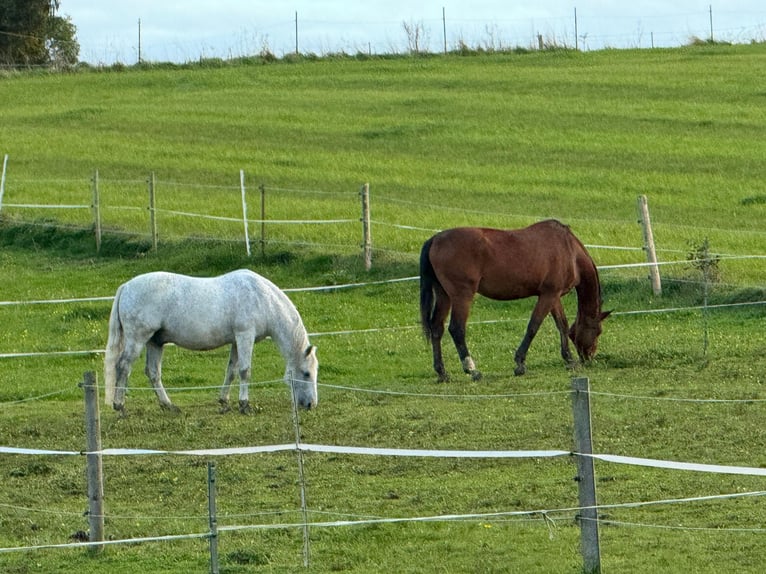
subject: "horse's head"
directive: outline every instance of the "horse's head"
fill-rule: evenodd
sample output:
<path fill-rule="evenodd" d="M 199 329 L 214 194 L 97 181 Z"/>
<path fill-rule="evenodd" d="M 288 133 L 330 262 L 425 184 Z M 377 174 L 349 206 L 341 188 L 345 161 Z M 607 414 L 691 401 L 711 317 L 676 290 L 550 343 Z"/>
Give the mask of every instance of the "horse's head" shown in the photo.
<path fill-rule="evenodd" d="M 598 339 L 602 331 L 601 322 L 608 317 L 611 311 L 601 312 L 595 318 L 591 317 L 584 317 L 579 313 L 569 332 L 569 336 L 573 343 L 582 362 L 591 361 L 597 350 Z"/>
<path fill-rule="evenodd" d="M 294 364 L 288 366 L 285 376 L 286 383 L 291 387 L 292 395 L 298 406 L 307 410 L 316 407 L 318 400 L 317 382 L 318 370 L 318 361 L 316 355 L 316 347 L 309 345 Z"/>

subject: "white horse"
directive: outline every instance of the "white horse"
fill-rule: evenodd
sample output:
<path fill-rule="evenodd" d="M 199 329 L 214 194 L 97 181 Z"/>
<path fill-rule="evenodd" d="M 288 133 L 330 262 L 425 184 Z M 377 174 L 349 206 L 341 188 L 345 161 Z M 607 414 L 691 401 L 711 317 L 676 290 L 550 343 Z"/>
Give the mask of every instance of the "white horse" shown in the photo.
<path fill-rule="evenodd" d="M 251 271 L 242 269 L 214 278 L 196 278 L 165 272 L 153 272 L 137 276 L 119 287 L 115 296 L 109 321 L 109 332 L 105 358 L 105 402 L 123 413 L 126 388 L 132 365 L 145 346 L 146 350 L 146 372 L 162 407 L 175 410 L 161 383 L 161 364 L 164 344 L 171 343 L 192 350 L 209 350 L 230 344 L 231 350 L 225 377 L 219 400 L 223 410 L 228 410 L 230 384 L 239 375 L 239 411 L 245 413 L 250 411 L 248 393 L 253 345 L 266 337 L 272 337 L 286 363 L 285 381 L 291 388 L 294 399 L 299 407 L 311 409 L 318 403 L 317 382 L 318 364 L 315 347 L 310 344 L 307 333 L 297 309 L 285 294 L 269 280 Z"/>

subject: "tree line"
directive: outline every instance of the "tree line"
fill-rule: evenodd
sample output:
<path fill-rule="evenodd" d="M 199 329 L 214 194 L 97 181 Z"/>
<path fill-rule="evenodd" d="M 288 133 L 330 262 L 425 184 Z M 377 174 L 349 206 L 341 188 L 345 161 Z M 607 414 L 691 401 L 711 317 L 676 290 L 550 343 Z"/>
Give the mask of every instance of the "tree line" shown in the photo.
<path fill-rule="evenodd" d="M 79 44 L 76 38 L 76 28 L 68 17 L 58 15 L 60 0 L 0 0 L 0 66 L 7 66 L 17 68 L 33 66 L 63 66 L 76 64 L 79 57 Z"/>

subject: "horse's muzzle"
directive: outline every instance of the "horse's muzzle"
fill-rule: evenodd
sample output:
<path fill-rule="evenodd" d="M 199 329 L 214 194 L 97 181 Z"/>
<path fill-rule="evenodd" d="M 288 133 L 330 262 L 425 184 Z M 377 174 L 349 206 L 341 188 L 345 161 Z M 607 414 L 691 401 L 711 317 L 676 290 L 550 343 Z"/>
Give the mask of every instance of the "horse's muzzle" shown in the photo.
<path fill-rule="evenodd" d="M 318 398 L 298 398 L 296 401 L 298 406 L 302 409 L 307 411 L 316 408 L 318 402 Z"/>

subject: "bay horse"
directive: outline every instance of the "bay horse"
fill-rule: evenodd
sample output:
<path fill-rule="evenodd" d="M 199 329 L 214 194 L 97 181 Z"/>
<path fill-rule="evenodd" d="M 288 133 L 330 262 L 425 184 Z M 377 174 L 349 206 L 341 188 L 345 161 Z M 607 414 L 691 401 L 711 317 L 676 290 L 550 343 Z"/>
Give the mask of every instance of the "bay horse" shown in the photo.
<path fill-rule="evenodd" d="M 286 294 L 269 280 L 249 270 L 241 269 L 218 277 L 200 278 L 165 272 L 153 272 L 137 276 L 117 288 L 109 320 L 109 332 L 105 358 L 105 402 L 123 414 L 126 389 L 132 365 L 145 346 L 146 350 L 146 373 L 162 407 L 177 411 L 165 392 L 161 379 L 161 364 L 164 344 L 171 343 L 190 350 L 210 350 L 226 345 L 231 345 L 228 364 L 219 400 L 223 411 L 228 410 L 229 392 L 232 381 L 239 376 L 239 411 L 245 413 L 250 412 L 248 388 L 250 382 L 252 352 L 255 343 L 269 337 L 274 341 L 286 363 L 284 378 L 298 406 L 309 410 L 318 403 L 317 384 L 318 364 L 315 347 L 311 345 L 300 315 Z"/>
<path fill-rule="evenodd" d="M 420 310 L 423 332 L 433 349 L 433 365 L 440 382 L 449 380 L 442 358 L 441 344 L 446 316 L 451 313 L 448 329 L 456 347 L 464 371 L 478 381 L 481 377 L 465 343 L 466 325 L 474 295 L 478 293 L 494 300 L 514 300 L 534 296 L 538 298 L 522 341 L 515 354 L 515 375 L 523 375 L 526 371 L 525 359 L 529 348 L 545 316 L 550 313 L 560 333 L 561 355 L 568 367 L 573 368 L 576 364 L 570 351 L 568 337 L 572 339 L 581 361 L 591 360 L 596 351 L 598 338 L 602 331 L 601 323 L 611 312 L 601 312 L 601 291 L 597 268 L 583 245 L 567 226 L 555 220 L 545 220 L 519 230 L 505 230 L 475 227 L 462 227 L 445 230 L 428 239 L 422 247 L 420 259 Z M 575 321 L 570 331 L 560 298 L 574 288 L 577 294 L 578 309 Z"/>

